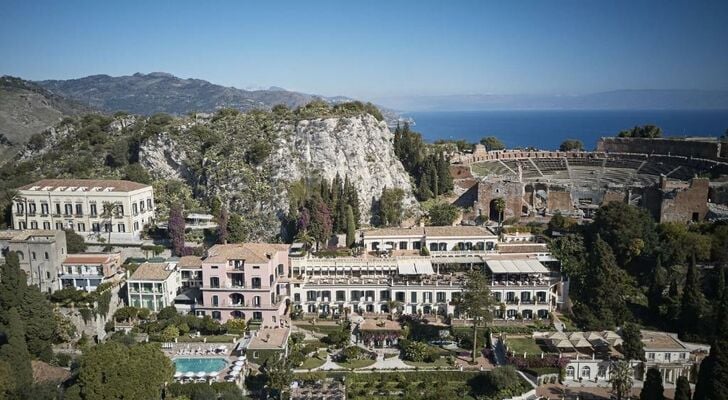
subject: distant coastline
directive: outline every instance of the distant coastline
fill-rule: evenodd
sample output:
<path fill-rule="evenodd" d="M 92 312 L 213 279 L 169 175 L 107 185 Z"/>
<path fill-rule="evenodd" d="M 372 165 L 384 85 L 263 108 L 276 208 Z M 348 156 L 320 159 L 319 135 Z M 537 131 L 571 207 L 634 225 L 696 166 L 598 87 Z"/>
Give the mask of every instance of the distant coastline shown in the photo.
<path fill-rule="evenodd" d="M 593 149 L 599 137 L 615 135 L 619 131 L 630 128 L 636 125 L 653 124 L 661 127 L 667 136 L 719 136 L 725 133 L 728 128 L 728 109 L 724 110 L 529 110 L 415 112 L 402 113 L 404 118 L 411 118 L 415 121 L 414 130 L 420 132 L 427 141 L 432 142 L 439 139 L 452 140 L 462 139 L 474 142 L 485 136 L 497 136 L 510 148 L 533 147 L 544 149 L 557 149 L 562 141 L 568 139 L 577 139 L 582 141 L 587 149 Z"/>

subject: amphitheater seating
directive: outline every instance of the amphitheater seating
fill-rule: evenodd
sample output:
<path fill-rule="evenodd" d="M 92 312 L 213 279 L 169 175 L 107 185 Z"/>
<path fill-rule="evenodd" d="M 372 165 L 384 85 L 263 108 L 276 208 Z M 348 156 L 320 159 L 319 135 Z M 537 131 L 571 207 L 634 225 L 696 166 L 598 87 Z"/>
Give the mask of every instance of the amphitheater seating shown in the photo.
<path fill-rule="evenodd" d="M 654 161 L 650 161 L 645 164 L 642 167 L 638 172 L 641 174 L 653 175 L 657 176 L 668 173 L 673 170 L 676 166 L 667 164 L 660 162 Z"/>
<path fill-rule="evenodd" d="M 545 174 L 550 173 L 548 172 L 562 171 L 566 170 L 566 162 L 564 158 L 555 158 L 553 159 L 533 159 L 533 160 L 540 170 Z"/>
<path fill-rule="evenodd" d="M 569 166 L 576 167 L 580 166 L 589 167 L 600 168 L 603 163 L 603 159 L 593 158 L 574 158 L 568 160 Z"/>
<path fill-rule="evenodd" d="M 622 168 L 635 170 L 639 168 L 642 164 L 643 160 L 623 159 L 607 159 L 606 162 L 605 167 L 610 168 Z"/>
<path fill-rule="evenodd" d="M 489 176 L 487 175 L 499 176 L 512 175 L 513 173 L 511 171 L 498 161 L 483 161 L 471 165 L 471 169 L 475 175 L 482 176 Z"/>
<path fill-rule="evenodd" d="M 604 172 L 601 179 L 601 184 L 625 185 L 631 183 L 633 174 L 634 174 L 634 169 L 628 169 L 619 167 L 621 168 L 605 168 Z"/>

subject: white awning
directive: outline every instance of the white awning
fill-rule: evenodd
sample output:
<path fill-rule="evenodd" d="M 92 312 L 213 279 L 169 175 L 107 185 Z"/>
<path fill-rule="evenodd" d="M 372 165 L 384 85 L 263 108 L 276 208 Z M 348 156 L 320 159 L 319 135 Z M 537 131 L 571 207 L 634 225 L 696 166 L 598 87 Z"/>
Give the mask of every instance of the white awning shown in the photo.
<path fill-rule="evenodd" d="M 538 260 L 530 259 L 519 259 L 517 260 L 487 260 L 486 263 L 491 272 L 497 274 L 510 273 L 514 274 L 517 273 L 521 274 L 540 273 L 548 273 L 548 269 L 541 264 Z"/>
<path fill-rule="evenodd" d="M 397 260 L 397 266 L 399 275 L 430 275 L 434 274 L 434 269 L 433 271 L 432 265 L 429 259 L 412 259 L 408 260 Z"/>

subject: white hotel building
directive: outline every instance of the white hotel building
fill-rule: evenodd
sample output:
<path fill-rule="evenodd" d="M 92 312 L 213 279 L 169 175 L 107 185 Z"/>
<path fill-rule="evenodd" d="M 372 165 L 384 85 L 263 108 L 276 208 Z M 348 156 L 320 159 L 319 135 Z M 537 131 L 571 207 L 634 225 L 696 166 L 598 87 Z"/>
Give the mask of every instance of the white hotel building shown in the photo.
<path fill-rule="evenodd" d="M 121 180 L 50 179 L 46 179 L 18 188 L 18 194 L 15 199 L 13 214 L 13 227 L 18 230 L 31 229 L 55 230 L 72 229 L 91 242 L 100 237 L 107 241 L 110 235 L 111 243 L 127 243 L 140 241 L 140 234 L 146 224 L 154 221 L 154 201 L 153 190 L 150 185 Z M 104 204 L 113 205 L 113 213 L 109 216 L 104 213 Z"/>
<path fill-rule="evenodd" d="M 375 313 L 388 313 L 393 305 L 404 314 L 437 314 L 446 316 L 455 314 L 457 300 L 461 294 L 466 271 L 476 269 L 483 271 L 491 282 L 491 291 L 499 304 L 493 312 L 496 319 L 544 319 L 562 303 L 567 291 L 559 273 L 558 262 L 548 254 L 545 243 L 497 244 L 497 237 L 487 230 L 476 227 L 427 227 L 406 229 L 387 229 L 364 232 L 359 236 L 367 252 L 357 257 L 319 258 L 308 256 L 291 258 L 291 296 L 294 306 L 308 315 L 339 314 L 347 310 L 364 314 Z M 420 255 L 420 249 L 425 246 L 432 249 L 429 255 Z"/>

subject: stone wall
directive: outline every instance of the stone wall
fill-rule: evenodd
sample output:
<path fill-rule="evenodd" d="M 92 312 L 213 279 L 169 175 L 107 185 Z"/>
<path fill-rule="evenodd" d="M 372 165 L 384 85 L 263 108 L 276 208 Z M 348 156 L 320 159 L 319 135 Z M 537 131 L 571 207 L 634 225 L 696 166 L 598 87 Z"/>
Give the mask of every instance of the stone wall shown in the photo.
<path fill-rule="evenodd" d="M 112 294 L 109 306 L 109 311 L 106 316 L 94 315 L 90 320 L 85 321 L 79 309 L 74 307 L 59 307 L 58 311 L 70 320 L 76 328 L 78 337 L 84 334 L 91 339 L 95 339 L 99 341 L 103 340 L 106 336 L 105 325 L 107 321 L 111 320 L 116 310 L 124 306 L 123 300 L 120 298 L 119 293 L 124 284 L 111 288 Z"/>
<path fill-rule="evenodd" d="M 491 202 L 496 199 L 501 198 L 505 200 L 506 206 L 504 212 L 503 219 L 514 218 L 519 219 L 521 215 L 523 202 L 524 190 L 524 186 L 522 182 L 502 181 L 480 181 L 477 187 L 477 198 L 473 206 L 477 214 L 488 218 L 491 214 Z"/>
<path fill-rule="evenodd" d="M 597 146 L 597 152 L 637 153 L 652 154 L 664 154 L 711 159 L 718 159 L 721 152 L 721 143 L 717 141 L 703 140 L 689 140 L 674 138 L 657 138 L 653 139 L 641 138 L 628 138 L 608 137 L 599 139 Z"/>
<path fill-rule="evenodd" d="M 687 188 L 668 190 L 663 189 L 659 220 L 661 222 L 679 222 L 702 221 L 706 216 L 708 209 L 707 205 L 709 188 L 709 180 L 702 178 L 696 178 L 692 180 Z"/>

